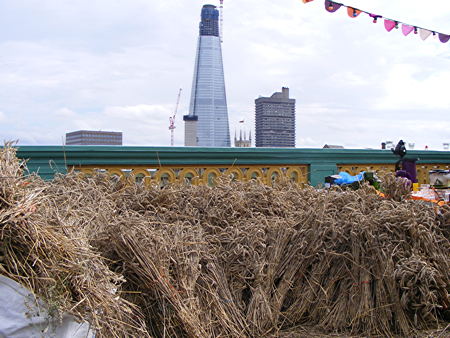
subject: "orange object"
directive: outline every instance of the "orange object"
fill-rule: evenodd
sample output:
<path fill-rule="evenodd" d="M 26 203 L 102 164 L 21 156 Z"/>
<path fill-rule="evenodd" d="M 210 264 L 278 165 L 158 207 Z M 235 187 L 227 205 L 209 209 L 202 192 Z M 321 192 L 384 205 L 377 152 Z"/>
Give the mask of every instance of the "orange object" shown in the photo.
<path fill-rule="evenodd" d="M 351 7 L 348 7 L 347 10 L 349 17 L 354 18 L 358 16 L 362 11 Z"/>
<path fill-rule="evenodd" d="M 415 200 L 422 200 L 426 202 L 430 202 L 436 204 L 441 207 L 447 204 L 446 202 L 442 200 L 431 199 L 423 198 L 425 197 L 415 196 L 413 194 L 412 199 Z"/>
<path fill-rule="evenodd" d="M 383 198 L 385 198 L 385 194 L 377 190 L 376 191 L 378 196 L 379 196 Z"/>
<path fill-rule="evenodd" d="M 413 200 L 423 200 L 423 201 L 432 203 L 436 204 L 440 207 L 441 207 L 448 204 L 447 202 L 443 200 L 429 199 L 419 196 L 412 195 L 411 198 Z M 376 192 L 378 196 L 383 197 L 381 198 L 386 198 L 385 194 L 377 190 Z"/>

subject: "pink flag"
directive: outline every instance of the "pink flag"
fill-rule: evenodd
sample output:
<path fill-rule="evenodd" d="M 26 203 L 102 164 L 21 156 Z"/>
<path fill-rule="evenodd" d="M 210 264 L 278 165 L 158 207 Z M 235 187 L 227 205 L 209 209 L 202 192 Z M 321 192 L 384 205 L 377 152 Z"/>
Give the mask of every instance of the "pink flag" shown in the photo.
<path fill-rule="evenodd" d="M 420 36 L 422 40 L 426 40 L 431 34 L 432 32 L 426 29 L 424 29 L 420 28 L 419 31 Z"/>
<path fill-rule="evenodd" d="M 409 35 L 414 29 L 414 27 L 406 24 L 402 24 L 402 31 L 405 36 Z"/>
<path fill-rule="evenodd" d="M 450 39 L 450 35 L 446 35 L 446 34 L 439 33 L 439 40 L 443 43 L 445 43 L 449 41 Z"/>
<path fill-rule="evenodd" d="M 395 28 L 396 24 L 396 22 L 391 20 L 385 19 L 384 21 L 384 25 L 387 31 L 389 32 L 393 29 Z"/>

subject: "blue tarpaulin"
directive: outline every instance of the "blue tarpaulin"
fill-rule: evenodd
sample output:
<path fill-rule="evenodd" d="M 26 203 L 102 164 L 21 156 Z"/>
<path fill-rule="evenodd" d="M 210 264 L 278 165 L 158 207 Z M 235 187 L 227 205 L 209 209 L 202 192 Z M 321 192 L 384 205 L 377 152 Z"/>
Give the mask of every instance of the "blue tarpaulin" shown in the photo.
<path fill-rule="evenodd" d="M 353 176 L 346 172 L 341 172 L 338 174 L 339 178 L 335 179 L 334 183 L 338 185 L 349 184 L 351 184 L 355 182 L 363 181 L 364 179 L 364 173 L 366 172 L 361 172 L 361 173 L 355 176 Z"/>

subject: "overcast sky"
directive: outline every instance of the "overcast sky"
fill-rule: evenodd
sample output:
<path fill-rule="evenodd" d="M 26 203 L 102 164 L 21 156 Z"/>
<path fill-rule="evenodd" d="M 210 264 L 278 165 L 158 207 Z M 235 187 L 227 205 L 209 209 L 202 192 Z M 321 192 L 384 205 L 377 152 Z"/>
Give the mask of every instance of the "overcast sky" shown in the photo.
<path fill-rule="evenodd" d="M 0 0 L 0 136 L 5 140 L 19 139 L 21 145 L 61 145 L 66 132 L 82 129 L 123 131 L 125 145 L 170 145 L 170 134 L 168 128 L 169 117 L 174 108 L 179 87 L 184 89 L 176 122 L 175 141 L 177 145 L 183 145 L 184 131 L 182 116 L 188 111 L 201 7 L 207 3 L 218 5 L 219 0 L 204 1 L 190 0 Z M 433 35 L 423 42 L 418 35 L 403 36 L 401 30 L 385 31 L 382 20 L 375 24 L 365 14 L 353 19 L 348 17 L 344 7 L 332 14 L 324 10 L 324 0 L 315 0 L 305 5 L 299 0 L 225 0 L 223 55 L 231 134 L 240 127 L 238 121 L 244 119 L 244 128 L 254 130 L 254 100 L 259 96 L 268 96 L 286 86 L 290 88 L 291 96 L 296 99 L 297 147 L 322 147 L 325 143 L 343 145 L 347 148 L 377 147 L 384 140 L 414 142 L 419 150 L 426 145 L 433 149 L 442 149 L 442 142 L 450 142 L 450 42 L 444 45 Z M 349 0 L 344 3 L 411 24 L 450 34 L 450 0 L 381 0 L 361 1 Z"/>

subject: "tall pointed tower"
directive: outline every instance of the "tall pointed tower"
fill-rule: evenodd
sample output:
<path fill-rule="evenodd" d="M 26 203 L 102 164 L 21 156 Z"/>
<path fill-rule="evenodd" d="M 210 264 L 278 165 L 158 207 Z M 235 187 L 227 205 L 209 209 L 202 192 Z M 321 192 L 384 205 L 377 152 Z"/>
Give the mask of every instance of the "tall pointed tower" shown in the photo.
<path fill-rule="evenodd" d="M 201 12 L 200 33 L 197 49 L 190 105 L 189 114 L 184 116 L 185 126 L 185 146 L 191 146 L 218 147 L 230 147 L 229 125 L 222 56 L 221 45 L 219 30 L 219 12 L 215 6 L 211 5 L 204 5 Z"/>

